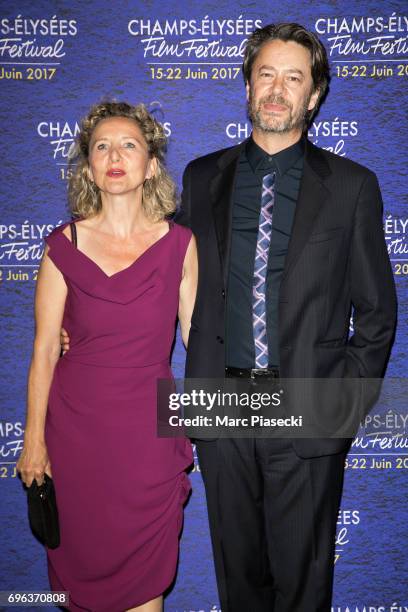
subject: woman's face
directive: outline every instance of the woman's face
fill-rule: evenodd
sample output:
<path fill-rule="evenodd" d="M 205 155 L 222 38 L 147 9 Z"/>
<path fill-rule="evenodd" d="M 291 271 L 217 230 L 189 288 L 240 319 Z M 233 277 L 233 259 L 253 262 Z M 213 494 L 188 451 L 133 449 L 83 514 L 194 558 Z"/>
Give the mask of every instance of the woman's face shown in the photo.
<path fill-rule="evenodd" d="M 149 157 L 148 146 L 140 128 L 134 120 L 123 117 L 113 117 L 101 120 L 95 128 L 90 141 L 89 154 L 89 175 L 101 191 L 108 194 L 122 195 L 133 192 L 141 192 L 145 180 L 153 176 L 156 168 L 156 160 Z"/>

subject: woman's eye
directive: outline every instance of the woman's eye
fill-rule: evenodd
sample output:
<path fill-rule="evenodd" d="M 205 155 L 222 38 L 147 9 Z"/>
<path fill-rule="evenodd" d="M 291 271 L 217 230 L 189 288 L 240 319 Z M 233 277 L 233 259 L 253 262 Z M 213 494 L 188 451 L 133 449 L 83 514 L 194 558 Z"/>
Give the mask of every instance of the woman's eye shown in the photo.
<path fill-rule="evenodd" d="M 105 143 L 101 143 L 97 145 L 97 150 L 101 150 L 105 149 L 107 145 Z"/>
<path fill-rule="evenodd" d="M 125 147 L 128 148 L 135 148 L 135 147 L 134 143 L 130 142 L 126 142 L 128 143 L 125 143 Z"/>

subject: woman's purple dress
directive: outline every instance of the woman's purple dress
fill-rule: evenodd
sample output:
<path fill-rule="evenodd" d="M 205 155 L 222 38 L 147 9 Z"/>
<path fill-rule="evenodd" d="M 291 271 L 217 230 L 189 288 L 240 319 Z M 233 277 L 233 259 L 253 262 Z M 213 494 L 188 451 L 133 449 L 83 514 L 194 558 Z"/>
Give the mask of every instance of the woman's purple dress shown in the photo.
<path fill-rule="evenodd" d="M 126 269 L 109 276 L 94 262 L 72 244 L 59 227 L 46 239 L 50 258 L 62 273 L 68 288 L 63 324 L 70 337 L 70 349 L 57 363 L 50 391 L 45 434 L 55 484 L 60 522 L 61 546 L 54 550 L 47 549 L 49 574 L 52 590 L 70 591 L 70 611 L 121 612 L 159 596 L 174 579 L 178 555 L 178 537 L 182 525 L 183 505 L 191 487 L 184 470 L 193 462 L 190 442 L 183 438 L 158 438 L 156 432 L 156 379 L 171 377 L 169 358 L 175 330 L 183 262 L 192 232 L 171 222 L 168 232 Z"/>

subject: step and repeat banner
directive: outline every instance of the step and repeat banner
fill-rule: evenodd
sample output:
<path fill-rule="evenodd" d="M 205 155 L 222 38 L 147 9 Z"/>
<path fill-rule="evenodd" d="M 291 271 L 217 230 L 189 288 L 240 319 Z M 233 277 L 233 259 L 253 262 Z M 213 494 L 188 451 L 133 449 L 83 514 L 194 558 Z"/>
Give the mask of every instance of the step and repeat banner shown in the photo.
<path fill-rule="evenodd" d="M 109 3 L 98 0 L 19 1 L 1 3 L 0 26 L 1 150 L 0 286 L 1 300 L 0 507 L 0 590 L 48 590 L 45 553 L 27 527 L 26 498 L 14 467 L 22 447 L 27 373 L 33 338 L 33 297 L 44 236 L 68 218 L 67 203 L 68 158 L 81 119 L 92 104 L 107 98 L 145 104 L 163 124 L 169 140 L 168 167 L 179 185 L 187 161 L 213 150 L 235 145 L 250 135 L 251 128 L 246 116 L 245 93 L 240 67 L 246 38 L 255 28 L 271 22 L 297 21 L 316 33 L 326 46 L 331 64 L 332 79 L 329 95 L 308 133 L 310 140 L 319 146 L 362 163 L 378 173 L 384 201 L 384 229 L 399 296 L 399 323 L 387 377 L 404 378 L 407 366 L 408 315 L 407 308 L 408 248 L 407 166 L 408 6 L 406 0 L 328 0 L 323 3 L 281 1 L 203 0 L 199 3 L 184 2 L 119 0 Z M 373 409 L 369 431 L 355 440 L 347 460 L 346 481 L 337 529 L 333 612 L 408 612 L 407 476 L 408 472 L 408 441 L 404 413 L 377 418 Z M 165 601 L 167 612 L 215 612 L 220 610 L 215 584 L 203 486 L 198 463 L 191 474 L 193 493 L 186 509 L 177 582 Z M 184 350 L 178 338 L 173 357 L 174 375 L 183 376 Z"/>

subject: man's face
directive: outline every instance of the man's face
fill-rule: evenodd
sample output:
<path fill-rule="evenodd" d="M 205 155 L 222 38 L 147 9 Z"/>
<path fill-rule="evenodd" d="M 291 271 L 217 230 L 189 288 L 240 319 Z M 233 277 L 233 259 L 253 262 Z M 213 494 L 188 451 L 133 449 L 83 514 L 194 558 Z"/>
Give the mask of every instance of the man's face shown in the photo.
<path fill-rule="evenodd" d="M 313 109 L 318 99 L 318 90 L 313 92 L 313 82 L 311 72 L 311 58 L 309 50 L 296 42 L 290 41 L 273 40 L 264 44 L 261 48 L 253 64 L 250 81 L 246 87 L 249 113 L 254 129 L 266 133 L 286 133 L 303 129 L 305 121 L 306 112 Z"/>

